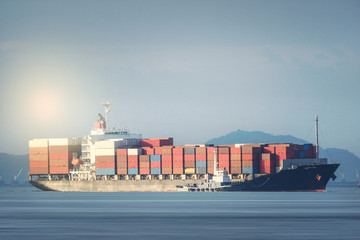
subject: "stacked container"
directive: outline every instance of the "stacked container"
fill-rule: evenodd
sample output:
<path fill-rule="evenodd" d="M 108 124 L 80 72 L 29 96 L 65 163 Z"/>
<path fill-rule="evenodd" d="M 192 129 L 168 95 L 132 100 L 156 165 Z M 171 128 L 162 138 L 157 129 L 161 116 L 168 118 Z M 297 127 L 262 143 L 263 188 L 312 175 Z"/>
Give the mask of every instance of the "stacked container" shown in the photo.
<path fill-rule="evenodd" d="M 259 165 L 258 167 L 259 161 L 259 157 L 258 157 L 261 152 L 261 148 L 260 147 L 256 147 L 249 145 L 247 146 L 242 146 L 242 173 L 246 173 L 250 174 L 254 173 L 258 173 Z"/>
<path fill-rule="evenodd" d="M 230 172 L 230 148 L 227 146 L 223 146 L 218 148 L 218 153 L 219 158 L 218 160 L 219 166 L 219 170 L 223 170 L 225 169 Z"/>
<path fill-rule="evenodd" d="M 187 174 L 195 174 L 195 148 L 193 147 L 185 147 L 184 150 L 184 172 Z"/>
<path fill-rule="evenodd" d="M 182 148 L 174 148 L 172 149 L 173 155 L 172 154 L 173 160 L 173 174 L 183 174 L 184 172 L 184 149 Z"/>
<path fill-rule="evenodd" d="M 163 156 L 159 155 L 150 155 L 150 174 L 159 174 L 163 173 L 161 171 L 161 157 Z"/>
<path fill-rule="evenodd" d="M 117 152 L 116 149 L 120 148 L 121 143 L 120 141 L 110 140 L 107 140 L 103 141 L 99 141 L 95 143 L 95 160 L 96 174 L 99 175 L 113 175 L 117 174 L 117 170 L 116 161 Z"/>
<path fill-rule="evenodd" d="M 79 157 L 81 152 L 81 139 L 71 138 L 59 138 L 55 139 L 49 139 L 49 174 L 68 174 L 70 170 L 71 164 L 73 157 Z"/>
<path fill-rule="evenodd" d="M 207 173 L 214 174 L 214 152 L 217 151 L 217 147 L 208 147 L 206 148 L 207 154 Z"/>
<path fill-rule="evenodd" d="M 262 153 L 261 156 L 259 163 L 259 173 L 266 174 L 272 174 L 276 172 L 275 165 L 275 159 L 274 157 L 275 155 L 271 153 Z"/>
<path fill-rule="evenodd" d="M 147 175 L 150 174 L 150 155 L 139 155 L 139 174 Z"/>
<path fill-rule="evenodd" d="M 127 161 L 128 167 L 128 174 L 131 175 L 135 175 L 139 174 L 139 155 L 143 154 L 142 153 L 142 149 L 140 148 L 136 148 L 132 149 L 128 149 L 128 163 Z"/>
<path fill-rule="evenodd" d="M 49 172 L 49 149 L 48 140 L 46 139 L 35 139 L 29 141 L 29 173 L 32 174 L 48 174 Z"/>
<path fill-rule="evenodd" d="M 200 147 L 196 148 L 195 162 L 196 172 L 198 174 L 206 174 L 207 172 L 207 166 L 206 162 L 207 158 L 207 154 L 206 147 Z"/>
<path fill-rule="evenodd" d="M 149 138 L 151 139 L 146 139 L 140 140 L 140 143 L 141 147 L 155 147 L 168 146 L 172 146 L 173 144 L 173 138 Z"/>
<path fill-rule="evenodd" d="M 230 150 L 230 165 L 231 173 L 234 174 L 240 174 L 242 173 L 241 156 L 241 147 L 231 147 Z"/>
<path fill-rule="evenodd" d="M 161 162 L 162 174 L 172 174 L 173 162 L 172 151 L 172 147 L 163 147 L 162 150 L 162 157 Z"/>
<path fill-rule="evenodd" d="M 127 149 L 117 149 L 116 152 L 117 153 L 116 156 L 117 174 L 122 175 L 127 175 L 128 172 L 127 171 L 128 166 L 127 163 L 128 162 L 127 157 Z"/>

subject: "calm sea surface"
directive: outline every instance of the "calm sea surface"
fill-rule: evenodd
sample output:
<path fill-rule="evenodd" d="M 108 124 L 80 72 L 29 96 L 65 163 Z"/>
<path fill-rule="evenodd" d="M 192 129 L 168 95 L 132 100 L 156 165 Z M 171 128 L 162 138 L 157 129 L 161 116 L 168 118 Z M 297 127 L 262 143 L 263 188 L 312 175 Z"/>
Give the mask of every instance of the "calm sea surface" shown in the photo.
<path fill-rule="evenodd" d="M 334 187 L 328 187 L 327 192 L 258 193 L 246 192 L 224 193 L 78 193 L 44 192 L 31 188 L 0 188 L 0 239 L 114 239 L 246 239 L 360 239 L 360 188 L 350 187 Z"/>

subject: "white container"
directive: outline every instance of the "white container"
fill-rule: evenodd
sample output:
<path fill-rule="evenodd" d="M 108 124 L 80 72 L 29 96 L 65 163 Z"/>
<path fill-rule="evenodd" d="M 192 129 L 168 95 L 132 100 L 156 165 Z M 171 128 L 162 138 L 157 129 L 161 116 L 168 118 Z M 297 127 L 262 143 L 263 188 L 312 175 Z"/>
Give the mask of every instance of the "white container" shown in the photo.
<path fill-rule="evenodd" d="M 238 148 L 246 144 L 235 144 L 235 147 Z"/>
<path fill-rule="evenodd" d="M 51 138 L 53 139 L 49 139 L 49 146 L 63 146 L 76 145 L 77 141 L 77 138 Z M 80 142 L 81 143 L 77 145 L 79 145 L 82 143 Z"/>
<path fill-rule="evenodd" d="M 29 146 L 30 148 L 35 147 L 48 147 L 49 145 L 48 139 L 34 139 L 29 141 Z"/>
<path fill-rule="evenodd" d="M 98 149 L 102 148 L 103 149 L 115 149 L 120 148 L 122 144 L 120 143 L 123 141 L 119 140 L 117 140 L 113 139 L 115 140 L 111 139 L 113 140 L 109 140 L 99 141 L 95 142 L 95 148 Z"/>
<path fill-rule="evenodd" d="M 95 156 L 115 156 L 115 149 L 103 149 L 99 148 L 101 149 L 95 149 Z"/>
<path fill-rule="evenodd" d="M 128 149 L 128 155 L 141 155 L 142 153 L 142 149 L 140 148 L 135 148 L 133 149 Z"/>

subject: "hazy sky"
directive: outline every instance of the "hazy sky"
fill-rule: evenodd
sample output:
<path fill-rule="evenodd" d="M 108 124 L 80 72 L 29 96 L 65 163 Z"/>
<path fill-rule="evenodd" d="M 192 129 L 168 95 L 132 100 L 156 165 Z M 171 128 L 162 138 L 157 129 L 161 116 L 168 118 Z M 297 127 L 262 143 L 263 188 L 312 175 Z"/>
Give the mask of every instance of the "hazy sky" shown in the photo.
<path fill-rule="evenodd" d="M 314 142 L 314 115 L 318 113 L 320 124 L 320 144 L 324 147 L 336 147 L 348 149 L 360 157 L 360 1 L 169 1 L 89 1 L 27 1 L 1 0 L 0 5 L 0 96 L 1 100 L 0 151 L 18 154 L 27 153 L 29 139 L 44 137 L 74 137 L 87 135 L 97 118 L 97 112 L 104 112 L 100 103 L 107 99 L 113 101 L 109 124 L 119 127 L 126 126 L 133 132 L 142 133 L 144 137 L 175 137 L 175 144 L 200 143 L 238 129 L 262 131 L 273 134 L 289 134 Z"/>

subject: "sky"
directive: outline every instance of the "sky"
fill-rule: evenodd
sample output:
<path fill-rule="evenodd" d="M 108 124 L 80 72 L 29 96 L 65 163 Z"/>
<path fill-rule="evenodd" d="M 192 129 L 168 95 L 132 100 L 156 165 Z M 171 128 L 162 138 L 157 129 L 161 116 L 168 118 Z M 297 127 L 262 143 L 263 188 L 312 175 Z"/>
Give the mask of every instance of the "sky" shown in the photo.
<path fill-rule="evenodd" d="M 347 149 L 360 157 L 360 1 L 240 1 L 210 1 L 136 0 L 126 1 L 116 0 L 95 1 L 89 0 L 35 1 L 1 0 L 0 5 L 0 152 L 23 154 L 28 151 L 28 140 L 35 138 L 80 137 L 88 134 L 97 118 L 97 113 L 103 113 L 102 101 L 110 100 L 112 104 L 108 123 L 115 127 L 127 127 L 132 133 L 142 133 L 144 138 L 153 137 L 174 137 L 175 144 L 201 143 L 239 129 L 250 131 L 262 131 L 276 135 L 292 135 L 314 143 L 314 116 L 319 115 L 320 145 L 325 148 L 333 147 Z"/>

